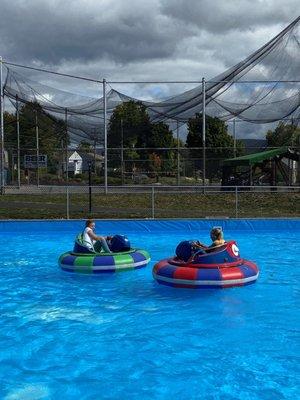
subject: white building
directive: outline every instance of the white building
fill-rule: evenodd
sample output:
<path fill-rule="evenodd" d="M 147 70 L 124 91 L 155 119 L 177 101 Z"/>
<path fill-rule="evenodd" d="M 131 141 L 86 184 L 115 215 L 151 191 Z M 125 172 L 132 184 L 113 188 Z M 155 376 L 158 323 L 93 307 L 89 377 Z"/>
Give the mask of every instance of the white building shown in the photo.
<path fill-rule="evenodd" d="M 76 152 L 78 151 L 74 151 L 67 154 L 69 155 L 68 160 L 68 170 L 69 172 L 75 174 L 73 175 L 81 174 L 82 172 L 82 163 L 83 165 L 82 157 Z"/>

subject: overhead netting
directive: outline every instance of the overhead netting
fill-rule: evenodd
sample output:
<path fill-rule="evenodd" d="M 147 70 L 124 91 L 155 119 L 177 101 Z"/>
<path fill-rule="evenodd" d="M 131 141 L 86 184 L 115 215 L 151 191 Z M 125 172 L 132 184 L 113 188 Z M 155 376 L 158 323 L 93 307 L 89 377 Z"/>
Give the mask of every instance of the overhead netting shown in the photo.
<path fill-rule="evenodd" d="M 252 123 L 268 123 L 287 119 L 292 120 L 294 124 L 299 124 L 300 116 L 300 16 L 266 44 L 245 59 L 221 74 L 205 82 L 206 114 L 226 121 L 234 118 Z M 92 142 L 103 143 L 104 123 L 104 101 L 103 97 L 97 99 L 78 95 L 32 81 L 9 67 L 4 88 L 4 93 L 15 106 L 17 100 L 22 103 L 38 103 L 42 109 L 56 120 L 67 120 L 68 133 L 72 142 L 77 143 L 83 140 Z M 202 83 L 194 88 L 164 100 L 156 101 L 146 101 L 126 95 L 110 86 L 110 90 L 106 93 L 107 121 L 117 105 L 130 100 L 141 101 L 145 106 L 152 122 L 164 121 L 168 123 L 174 121 L 184 124 L 197 113 L 201 113 L 203 97 Z"/>

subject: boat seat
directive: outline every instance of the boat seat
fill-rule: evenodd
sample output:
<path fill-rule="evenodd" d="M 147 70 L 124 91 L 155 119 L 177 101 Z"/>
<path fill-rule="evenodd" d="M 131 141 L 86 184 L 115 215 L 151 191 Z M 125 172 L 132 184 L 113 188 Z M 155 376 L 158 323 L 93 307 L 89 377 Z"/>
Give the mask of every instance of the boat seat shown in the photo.
<path fill-rule="evenodd" d="M 83 239 L 83 234 L 81 233 L 79 234 L 78 234 L 75 240 L 74 246 L 74 250 L 72 250 L 76 253 L 89 254 L 94 254 L 97 252 L 93 249 L 91 249 L 86 245 L 84 240 Z"/>

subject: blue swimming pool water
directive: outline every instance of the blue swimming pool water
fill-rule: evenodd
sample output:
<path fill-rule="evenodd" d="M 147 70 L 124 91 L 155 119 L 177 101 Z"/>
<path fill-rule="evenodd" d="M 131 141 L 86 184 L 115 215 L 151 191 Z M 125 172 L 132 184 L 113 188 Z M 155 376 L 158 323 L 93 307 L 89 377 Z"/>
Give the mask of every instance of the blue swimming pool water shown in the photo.
<path fill-rule="evenodd" d="M 243 257 L 257 262 L 262 273 L 255 285 L 223 290 L 200 290 L 176 289 L 158 285 L 151 277 L 153 263 L 173 253 L 177 243 L 182 239 L 195 238 L 208 242 L 207 230 L 196 232 L 186 226 L 186 231 L 159 229 L 156 233 L 151 229 L 124 228 L 122 233 L 127 233 L 133 245 L 149 249 L 152 256 L 152 263 L 145 269 L 111 275 L 90 276 L 70 274 L 60 271 L 57 265 L 57 256 L 71 247 L 78 225 L 62 225 L 55 233 L 53 226 L 44 223 L 42 228 L 16 224 L 13 228 L 2 224 L 0 233 L 1 253 L 0 297 L 1 310 L 0 325 L 0 398 L 8 400 L 23 399 L 204 399 L 213 400 L 217 399 L 270 400 L 299 398 L 299 291 L 300 269 L 299 231 L 288 230 L 231 230 L 229 225 L 225 237 L 237 240 Z"/>

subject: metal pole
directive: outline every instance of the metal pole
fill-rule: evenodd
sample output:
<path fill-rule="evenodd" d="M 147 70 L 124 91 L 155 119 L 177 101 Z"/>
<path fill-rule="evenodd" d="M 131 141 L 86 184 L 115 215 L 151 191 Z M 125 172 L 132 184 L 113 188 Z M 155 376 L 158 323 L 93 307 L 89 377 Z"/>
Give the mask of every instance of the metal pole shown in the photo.
<path fill-rule="evenodd" d="M 67 219 L 69 219 L 69 188 L 67 185 L 66 190 L 66 207 L 67 209 L 66 208 L 67 215 Z"/>
<path fill-rule="evenodd" d="M 105 194 L 107 194 L 108 190 L 108 185 L 107 166 L 107 108 L 106 89 L 106 81 L 107 80 L 103 79 L 103 110 L 104 130 L 104 178 Z"/>
<path fill-rule="evenodd" d="M 94 161 L 93 170 L 94 174 L 96 174 L 96 143 L 97 145 L 96 136 L 96 129 L 94 129 L 94 152 L 93 156 L 94 158 L 93 163 Z"/>
<path fill-rule="evenodd" d="M 123 120 L 121 117 L 121 182 L 123 186 L 124 184 L 124 139 L 123 124 Z"/>
<path fill-rule="evenodd" d="M 177 119 L 177 125 L 176 129 L 177 137 L 177 184 L 179 187 L 180 183 L 180 161 L 179 144 L 179 123 Z"/>
<path fill-rule="evenodd" d="M 236 157 L 236 122 L 234 118 L 233 121 L 233 128 L 234 144 L 234 157 Z"/>
<path fill-rule="evenodd" d="M 37 186 L 39 186 L 39 134 L 38 123 L 37 110 L 35 110 L 35 121 L 36 139 L 36 156 L 37 174 Z"/>
<path fill-rule="evenodd" d="M 88 165 L 88 172 L 89 188 L 89 213 L 93 212 L 92 211 L 92 196 L 91 179 L 91 162 L 89 162 Z"/>
<path fill-rule="evenodd" d="M 16 95 L 16 122 L 17 140 L 17 166 L 18 174 L 17 172 L 18 180 L 18 187 L 20 190 L 21 182 L 20 163 L 20 132 L 19 113 L 19 106 L 18 95 Z"/>
<path fill-rule="evenodd" d="M 203 76 L 202 81 L 202 132 L 203 160 L 203 188 L 205 191 L 206 171 L 206 123 L 205 108 L 206 102 L 205 83 L 205 79 Z"/>
<path fill-rule="evenodd" d="M 15 157 L 14 152 L 14 148 L 12 148 L 11 155 L 11 182 L 14 182 L 14 155 Z"/>
<path fill-rule="evenodd" d="M 66 181 L 68 185 L 68 163 L 69 165 L 68 158 L 68 111 L 66 107 L 65 110 L 65 147 L 66 169 L 65 167 L 66 173 Z"/>
<path fill-rule="evenodd" d="M 237 219 L 238 215 L 238 188 L 236 185 L 235 190 L 235 216 Z"/>
<path fill-rule="evenodd" d="M 0 179 L 1 187 L 1 194 L 4 194 L 4 142 L 4 103 L 3 82 L 3 69 L 2 71 L 3 61 L 1 56 L 0 59 L 0 126 L 1 146 L 0 166 L 0 170 L 1 180 Z"/>
<path fill-rule="evenodd" d="M 152 186 L 151 197 L 151 203 L 152 215 L 152 219 L 156 218 L 155 217 L 155 193 L 154 186 Z"/>

